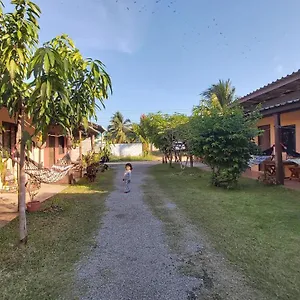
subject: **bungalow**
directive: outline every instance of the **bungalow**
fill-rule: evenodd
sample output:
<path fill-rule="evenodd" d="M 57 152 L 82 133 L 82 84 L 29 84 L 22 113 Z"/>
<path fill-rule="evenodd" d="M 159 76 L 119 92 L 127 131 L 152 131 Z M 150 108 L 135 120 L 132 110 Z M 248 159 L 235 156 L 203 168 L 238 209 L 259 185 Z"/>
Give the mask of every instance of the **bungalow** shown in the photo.
<path fill-rule="evenodd" d="M 263 130 L 263 135 L 257 138 L 257 142 L 261 149 L 266 150 L 275 144 L 275 154 L 273 170 L 278 184 L 284 184 L 284 179 L 291 176 L 290 171 L 291 167 L 290 163 L 287 159 L 287 155 L 299 154 L 300 150 L 300 70 L 264 86 L 239 99 L 239 103 L 244 109 L 246 113 L 258 108 L 258 105 L 263 118 L 257 124 L 259 128 Z M 261 170 L 262 166 L 251 168 L 256 171 Z M 285 153 L 283 153 L 283 149 L 286 149 Z"/>
<path fill-rule="evenodd" d="M 95 136 L 102 135 L 105 130 L 102 126 L 94 123 L 89 123 L 88 129 L 80 128 L 78 130 L 78 136 L 84 141 L 74 148 L 69 145 L 67 137 L 63 133 L 62 129 L 58 126 L 50 126 L 47 139 L 44 145 L 38 145 L 37 139 L 34 139 L 34 146 L 30 154 L 30 158 L 46 168 L 49 168 L 55 164 L 68 153 L 70 154 L 72 160 L 76 160 L 81 157 L 81 155 L 95 148 Z M 3 149 L 12 154 L 16 143 L 17 129 L 16 121 L 9 116 L 7 109 L 3 108 L 0 111 L 0 125 L 2 129 L 0 132 L 0 144 Z M 6 167 L 7 178 L 17 178 L 17 169 L 12 160 L 8 159 Z M 25 130 L 32 134 L 34 133 L 34 129 L 28 120 L 25 123 Z M 3 186 L 0 177 L 0 188 Z"/>

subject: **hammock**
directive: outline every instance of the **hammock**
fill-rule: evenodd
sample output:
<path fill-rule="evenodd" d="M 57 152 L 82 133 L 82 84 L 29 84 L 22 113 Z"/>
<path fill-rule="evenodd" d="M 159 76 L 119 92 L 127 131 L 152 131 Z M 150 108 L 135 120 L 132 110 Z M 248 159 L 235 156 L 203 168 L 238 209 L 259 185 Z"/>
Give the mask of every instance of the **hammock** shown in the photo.
<path fill-rule="evenodd" d="M 40 168 L 37 163 L 32 160 L 28 158 L 25 162 L 25 173 L 42 183 L 50 184 L 53 183 L 57 182 L 64 178 L 68 173 L 70 169 L 74 168 L 74 164 L 61 166 L 55 165 L 48 169 L 49 168 Z"/>
<path fill-rule="evenodd" d="M 297 152 L 293 150 L 287 149 L 286 152 L 288 156 L 292 159 L 296 158 L 300 158 L 300 153 Z"/>
<path fill-rule="evenodd" d="M 252 155 L 250 161 L 249 159 L 248 165 L 250 168 L 256 165 L 258 165 L 265 161 L 266 160 L 272 157 L 273 156 L 256 156 Z"/>
<path fill-rule="evenodd" d="M 272 155 L 274 150 L 274 146 L 271 147 L 267 149 L 262 152 L 263 155 L 266 156 Z"/>
<path fill-rule="evenodd" d="M 300 158 L 289 158 L 291 159 L 287 159 L 287 161 L 294 163 L 298 165 L 300 165 Z"/>

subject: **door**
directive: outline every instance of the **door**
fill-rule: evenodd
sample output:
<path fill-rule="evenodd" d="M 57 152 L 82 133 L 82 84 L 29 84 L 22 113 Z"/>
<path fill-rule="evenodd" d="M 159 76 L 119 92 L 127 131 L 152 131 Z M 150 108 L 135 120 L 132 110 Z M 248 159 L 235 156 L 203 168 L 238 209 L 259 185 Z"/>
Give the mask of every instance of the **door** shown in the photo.
<path fill-rule="evenodd" d="M 270 129 L 270 125 L 266 125 L 258 127 L 261 130 L 263 130 L 263 134 L 262 135 L 258 137 L 258 144 L 262 151 L 266 150 L 271 147 L 271 142 Z M 260 172 L 262 170 L 262 166 L 260 163 L 259 168 Z"/>
<path fill-rule="evenodd" d="M 290 125 L 286 126 L 282 126 L 281 129 L 281 141 L 283 145 L 287 147 L 289 153 L 293 152 L 291 151 L 296 151 L 296 126 L 294 125 Z"/>
<path fill-rule="evenodd" d="M 56 162 L 55 157 L 55 137 L 53 136 L 49 136 L 49 167 L 53 166 L 55 163 Z"/>

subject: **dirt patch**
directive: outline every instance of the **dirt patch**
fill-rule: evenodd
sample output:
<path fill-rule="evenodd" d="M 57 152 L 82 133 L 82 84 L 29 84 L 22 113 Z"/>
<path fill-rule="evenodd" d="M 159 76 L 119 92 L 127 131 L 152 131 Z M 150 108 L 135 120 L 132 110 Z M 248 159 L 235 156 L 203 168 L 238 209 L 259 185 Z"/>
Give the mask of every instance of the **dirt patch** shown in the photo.
<path fill-rule="evenodd" d="M 114 216 L 117 217 L 115 218 L 122 219 L 126 217 L 126 214 L 118 214 Z"/>
<path fill-rule="evenodd" d="M 240 270 L 230 264 L 222 254 L 217 252 L 211 245 L 204 232 L 190 223 L 187 219 L 166 196 L 152 177 L 147 178 L 147 186 L 144 185 L 145 199 L 155 215 L 164 223 L 164 228 L 168 238 L 168 243 L 173 252 L 177 254 L 179 262 L 177 269 L 180 273 L 191 277 L 200 279 L 201 284 L 187 292 L 187 299 L 190 300 L 198 299 L 207 300 L 211 299 L 216 300 L 242 300 L 258 300 L 269 299 L 252 287 L 250 283 Z"/>

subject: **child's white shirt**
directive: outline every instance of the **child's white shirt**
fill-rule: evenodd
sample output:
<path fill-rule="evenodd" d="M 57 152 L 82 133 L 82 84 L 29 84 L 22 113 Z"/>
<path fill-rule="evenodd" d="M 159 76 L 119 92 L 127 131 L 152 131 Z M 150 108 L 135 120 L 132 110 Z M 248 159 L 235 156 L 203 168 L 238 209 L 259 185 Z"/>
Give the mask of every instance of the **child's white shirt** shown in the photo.
<path fill-rule="evenodd" d="M 124 178 L 123 176 L 124 180 L 131 180 L 131 170 L 126 170 L 124 174 Z"/>

